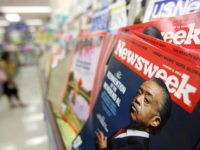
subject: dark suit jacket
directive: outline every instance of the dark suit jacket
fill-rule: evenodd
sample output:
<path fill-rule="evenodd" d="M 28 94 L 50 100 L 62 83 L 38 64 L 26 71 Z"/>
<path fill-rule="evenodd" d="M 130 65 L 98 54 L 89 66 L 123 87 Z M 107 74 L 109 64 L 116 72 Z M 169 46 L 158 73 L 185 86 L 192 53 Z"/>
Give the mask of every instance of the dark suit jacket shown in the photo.
<path fill-rule="evenodd" d="M 136 136 L 128 136 L 130 137 L 118 138 L 112 139 L 108 139 L 108 146 L 107 150 L 148 150 L 149 148 L 149 138 L 142 137 Z"/>

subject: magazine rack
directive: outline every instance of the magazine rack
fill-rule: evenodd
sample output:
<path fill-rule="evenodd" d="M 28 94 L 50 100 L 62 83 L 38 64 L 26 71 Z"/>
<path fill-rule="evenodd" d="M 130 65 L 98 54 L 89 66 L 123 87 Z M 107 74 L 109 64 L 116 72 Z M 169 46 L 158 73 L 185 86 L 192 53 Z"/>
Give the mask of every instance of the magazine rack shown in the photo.
<path fill-rule="evenodd" d="M 48 135 L 49 139 L 50 142 L 49 143 L 50 150 L 66 150 L 66 148 L 63 141 L 62 137 L 57 125 L 55 115 L 53 111 L 53 108 L 51 102 L 48 100 L 44 100 L 44 111 L 46 123 L 49 136 Z"/>

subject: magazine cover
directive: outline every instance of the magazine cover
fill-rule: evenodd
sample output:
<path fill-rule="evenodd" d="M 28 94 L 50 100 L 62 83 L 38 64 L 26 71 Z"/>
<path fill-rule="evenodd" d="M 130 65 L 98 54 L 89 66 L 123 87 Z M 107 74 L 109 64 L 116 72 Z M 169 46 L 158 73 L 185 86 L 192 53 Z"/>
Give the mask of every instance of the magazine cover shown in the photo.
<path fill-rule="evenodd" d="M 158 47 L 162 49 L 167 49 L 167 52 L 178 57 L 180 57 L 185 60 L 190 61 L 192 63 L 197 64 L 195 65 L 200 65 L 200 52 L 196 51 L 195 50 L 182 47 L 178 46 L 179 45 L 169 44 L 165 44 L 165 42 L 161 40 L 156 38 L 152 38 L 151 36 L 148 36 L 140 32 L 135 31 L 131 31 L 132 33 L 130 34 L 134 34 L 146 41 L 152 44 L 152 45 L 156 45 Z"/>
<path fill-rule="evenodd" d="M 63 60 L 65 55 L 66 55 L 65 52 L 64 47 L 63 47 L 58 43 L 54 43 L 52 47 L 52 55 L 51 68 L 56 68 L 58 66 L 59 62 Z"/>
<path fill-rule="evenodd" d="M 88 5 L 85 9 L 85 11 L 84 11 L 82 16 L 81 17 L 81 26 L 82 34 L 85 33 L 87 33 L 88 35 L 90 28 L 91 24 L 91 20 L 93 13 L 94 10 L 92 9 L 92 5 Z"/>
<path fill-rule="evenodd" d="M 196 12 L 199 12 L 200 10 L 200 1 L 198 0 L 150 0 L 148 4 L 148 6 L 145 12 L 144 18 L 143 22 L 146 22 L 153 18 L 167 17 L 178 16 L 179 16 Z"/>
<path fill-rule="evenodd" d="M 200 19 L 199 21 L 200 16 L 200 12 L 196 12 L 198 13 L 194 13 L 186 15 L 176 17 L 162 18 L 152 21 L 146 23 L 138 24 L 126 27 L 120 29 L 120 31 L 129 31 L 131 32 L 133 30 L 137 31 L 142 32 L 149 35 L 156 36 L 162 35 L 162 39 L 166 42 L 178 45 L 191 49 L 193 49 L 199 52 L 200 40 Z"/>
<path fill-rule="evenodd" d="M 56 35 L 54 41 L 52 45 L 52 59 L 51 66 L 52 68 L 56 68 L 60 61 L 61 62 L 63 60 L 66 55 L 66 46 L 68 46 L 67 44 L 69 41 L 71 37 L 71 34 L 69 32 L 61 33 L 60 32 L 56 33 Z"/>
<path fill-rule="evenodd" d="M 75 47 L 75 43 L 76 43 L 74 39 L 72 39 L 66 42 L 66 46 L 64 50 L 65 50 L 65 55 L 63 59 L 64 60 L 58 60 L 60 61 L 57 65 L 56 67 L 52 68 L 51 69 L 49 77 L 48 87 L 47 89 L 46 98 L 51 101 L 55 109 L 59 108 L 60 104 L 63 99 L 66 86 L 67 79 L 66 75 L 68 74 L 70 67 L 70 65 L 72 61 L 73 51 Z"/>
<path fill-rule="evenodd" d="M 95 76 L 95 91 L 93 91 L 91 96 L 92 98 L 92 99 L 96 100 L 98 94 L 100 90 L 105 72 L 107 68 L 107 63 L 111 55 L 112 50 L 112 46 L 113 48 L 115 41 L 116 43 L 116 34 L 106 33 L 105 40 L 105 41 L 102 47 L 102 52 L 100 57 L 100 61 L 98 67 L 98 72 Z M 95 103 L 95 101 L 92 101 L 91 103 L 91 107 L 90 111 L 91 111 Z"/>
<path fill-rule="evenodd" d="M 90 32 L 101 31 L 106 31 L 108 30 L 109 14 L 109 9 L 108 7 L 104 7 L 100 9 L 95 11 L 93 14 L 91 19 L 91 23 Z"/>
<path fill-rule="evenodd" d="M 194 149 L 198 146 L 200 137 L 200 132 L 199 128 L 200 124 L 200 105 L 199 101 L 200 93 L 199 66 L 167 53 L 165 49 L 161 49 L 144 41 L 140 38 L 126 33 L 119 33 L 117 43 L 114 48 L 114 51 L 110 59 L 105 77 L 95 105 L 91 114 L 83 128 L 72 144 L 74 150 L 83 150 L 88 149 L 92 150 L 101 149 L 106 149 L 110 150 L 115 149 L 121 150 L 128 149 L 150 149 L 175 150 L 179 149 L 184 150 L 189 150 Z"/>
<path fill-rule="evenodd" d="M 61 110 L 64 118 L 67 123 L 71 125 L 76 134 L 80 130 L 87 119 L 89 114 L 90 108 L 90 104 L 92 100 L 91 96 L 93 92 L 95 92 L 94 86 L 99 83 L 94 83 L 94 81 L 95 75 L 98 69 L 99 58 L 101 54 L 101 48 L 103 44 L 105 35 L 105 32 L 101 32 L 103 33 L 98 33 L 94 34 L 86 35 L 79 37 L 77 42 L 76 47 L 72 61 L 72 63 L 70 69 L 65 96 L 63 102 L 61 106 Z"/>
<path fill-rule="evenodd" d="M 142 23 L 143 22 L 144 14 L 145 13 L 148 2 L 147 0 L 130 0 L 130 7 L 128 13 L 128 18 L 127 25 L 131 25 L 139 23 Z"/>
<path fill-rule="evenodd" d="M 109 25 L 109 31 L 112 33 L 116 33 L 119 28 L 127 25 L 127 10 L 125 0 L 121 1 L 118 1 L 111 5 L 110 4 L 109 10 L 110 14 Z"/>

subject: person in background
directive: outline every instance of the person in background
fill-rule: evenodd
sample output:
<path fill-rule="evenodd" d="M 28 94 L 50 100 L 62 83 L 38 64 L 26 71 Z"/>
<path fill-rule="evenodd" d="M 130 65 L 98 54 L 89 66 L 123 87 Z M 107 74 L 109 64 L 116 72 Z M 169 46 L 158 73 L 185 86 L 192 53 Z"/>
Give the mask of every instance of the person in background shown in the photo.
<path fill-rule="evenodd" d="M 165 84 L 161 79 L 157 78 L 153 78 L 144 82 L 140 87 L 130 106 L 130 121 L 129 125 L 123 128 L 118 131 L 113 135 L 107 139 L 107 137 L 98 128 L 96 132 L 97 142 L 99 150 L 149 150 L 149 134 L 156 134 L 160 132 L 162 128 L 166 123 L 170 116 L 171 112 L 171 99 L 167 88 Z"/>
<path fill-rule="evenodd" d="M 14 80 L 15 71 L 15 67 L 13 62 L 10 56 L 10 53 L 5 51 L 3 52 L 2 53 L 0 62 L 0 66 L 2 70 L 2 72 L 3 70 L 6 76 L 6 79 L 1 83 L 2 87 L 2 94 L 7 96 L 9 102 L 10 108 L 13 108 L 17 106 L 25 107 L 26 106 L 21 100 L 18 94 L 18 89 Z M 16 104 L 13 99 L 13 96 L 17 102 Z"/>

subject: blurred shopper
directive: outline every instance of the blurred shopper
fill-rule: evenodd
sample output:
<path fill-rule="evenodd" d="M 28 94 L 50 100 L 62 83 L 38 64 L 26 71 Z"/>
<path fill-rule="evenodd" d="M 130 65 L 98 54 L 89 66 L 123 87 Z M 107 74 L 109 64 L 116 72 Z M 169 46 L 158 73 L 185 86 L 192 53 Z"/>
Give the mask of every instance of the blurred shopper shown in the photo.
<path fill-rule="evenodd" d="M 9 102 L 10 108 L 15 108 L 13 107 L 19 106 L 23 107 L 26 106 L 21 100 L 18 94 L 18 89 L 16 85 L 14 80 L 15 70 L 16 70 L 13 62 L 10 56 L 10 53 L 8 52 L 3 52 L 1 56 L 0 65 L 1 68 L 4 72 L 6 76 L 6 79 L 5 77 L 3 82 L 2 80 L 2 94 L 7 96 Z M 16 104 L 14 100 L 12 99 L 15 98 L 16 102 Z"/>

